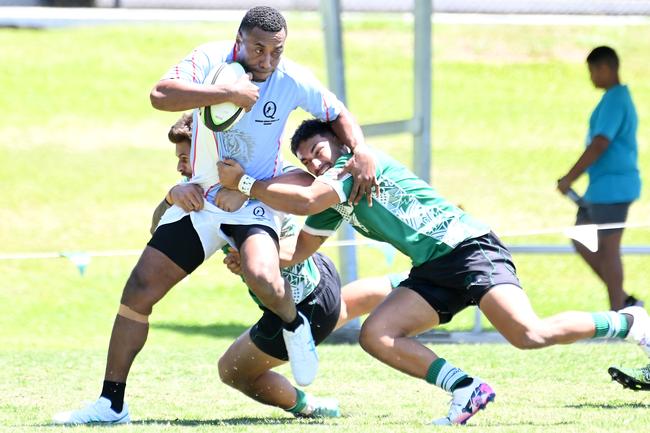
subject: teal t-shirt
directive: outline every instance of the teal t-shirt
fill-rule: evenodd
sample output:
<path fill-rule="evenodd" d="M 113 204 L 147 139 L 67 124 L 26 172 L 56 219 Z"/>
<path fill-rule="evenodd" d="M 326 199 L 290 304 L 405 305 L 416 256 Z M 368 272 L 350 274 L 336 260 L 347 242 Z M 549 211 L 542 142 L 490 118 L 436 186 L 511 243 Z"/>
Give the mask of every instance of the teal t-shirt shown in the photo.
<path fill-rule="evenodd" d="M 448 253 L 462 241 L 480 236 L 489 232 L 489 227 L 473 218 L 438 194 L 435 189 L 422 180 L 401 164 L 382 153 L 374 151 L 377 169 L 376 177 L 380 186 L 380 195 L 373 195 L 373 206 L 369 207 L 365 199 L 355 206 L 348 205 L 346 201 L 353 185 L 352 176 L 348 174 L 338 180 L 341 169 L 353 154 L 347 154 L 340 157 L 332 168 L 316 179 L 332 186 L 339 195 L 340 203 L 317 214 L 308 217 L 303 228 L 307 233 L 323 236 L 331 236 L 343 220 L 348 221 L 363 236 L 388 243 L 410 258 L 414 267 Z"/>
<path fill-rule="evenodd" d="M 587 147 L 592 142 L 593 138 L 600 135 L 605 137 L 611 142 L 605 151 L 587 170 L 589 177 L 589 184 L 584 197 L 587 202 L 598 204 L 608 204 L 630 202 L 640 197 L 641 183 L 637 162 L 637 143 L 636 136 L 638 121 L 636 110 L 628 87 L 624 85 L 617 85 L 607 90 L 594 110 L 590 118 L 587 139 Z"/>

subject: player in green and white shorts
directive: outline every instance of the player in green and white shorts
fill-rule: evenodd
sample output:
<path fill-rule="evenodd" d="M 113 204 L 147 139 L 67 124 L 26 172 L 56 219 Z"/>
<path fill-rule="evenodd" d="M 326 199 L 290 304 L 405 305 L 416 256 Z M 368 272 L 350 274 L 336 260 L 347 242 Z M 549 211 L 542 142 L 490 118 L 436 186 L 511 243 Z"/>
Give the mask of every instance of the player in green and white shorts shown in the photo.
<path fill-rule="evenodd" d="M 250 295 L 264 313 L 259 321 L 237 339 L 219 361 L 220 376 L 225 383 L 266 404 L 280 407 L 300 417 L 332 417 L 339 416 L 338 402 L 334 399 L 314 396 L 294 387 L 283 377 L 271 371 L 274 366 L 287 362 L 287 352 L 282 336 L 282 321 L 278 316 L 265 307 L 249 288 Z M 372 311 L 407 275 L 399 274 L 357 280 L 341 288 L 341 283 L 336 268 L 327 256 L 317 253 L 304 261 L 281 270 L 282 277 L 289 282 L 296 308 L 308 318 L 315 344 L 319 344 L 335 329 L 352 319 Z M 169 131 L 169 140 L 176 144 L 177 169 L 184 177 L 191 177 L 191 166 L 186 162 L 190 147 L 192 118 L 184 114 Z M 247 198 L 238 191 L 220 190 L 215 201 L 226 210 L 238 209 Z M 154 211 L 151 232 L 155 231 L 163 211 L 178 199 L 183 203 L 188 200 L 182 191 L 172 190 Z M 292 244 L 292 238 L 298 235 L 300 228 L 295 217 L 284 213 L 281 221 L 280 240 Z M 241 274 L 238 253 L 232 249 L 223 261 L 236 274 Z M 297 167 L 284 164 L 283 173 L 294 171 Z"/>
<path fill-rule="evenodd" d="M 249 288 L 250 295 L 264 313 L 259 321 L 237 339 L 229 348 L 219 361 L 219 370 L 221 378 L 224 382 L 263 403 L 279 407 L 301 417 L 335 417 L 340 415 L 336 399 L 316 397 L 294 387 L 282 376 L 271 371 L 273 367 L 286 363 L 288 358 L 282 334 L 282 320 L 262 304 Z M 323 341 L 330 333 L 352 319 L 370 312 L 405 278 L 406 274 L 392 274 L 387 276 L 361 279 L 342 287 L 337 270 L 329 258 L 322 254 L 316 253 L 304 261 L 282 269 L 282 277 L 289 282 L 297 310 L 307 317 L 316 346 Z M 186 163 L 190 147 L 192 118 L 184 114 L 171 128 L 168 135 L 170 141 L 176 144 L 177 170 L 187 178 L 192 177 L 191 165 Z M 178 191 L 173 187 L 154 212 L 152 219 L 152 234 L 158 225 L 163 212 L 177 200 L 185 207 L 187 190 Z M 216 198 L 216 204 L 228 211 L 241 207 L 247 198 L 238 191 L 220 190 Z M 295 217 L 284 213 L 281 220 L 280 241 L 292 245 L 300 229 Z M 238 253 L 231 248 L 224 261 L 231 271 L 241 275 Z M 283 164 L 283 174 L 299 169 L 294 166 Z"/>
<path fill-rule="evenodd" d="M 309 187 L 291 184 L 279 179 L 264 181 L 246 179 L 247 190 L 259 200 L 280 211 L 309 215 L 298 239 L 294 254 L 288 258 L 281 252 L 282 264 L 299 261 L 314 253 L 345 219 L 360 233 L 369 238 L 389 243 L 412 259 L 413 267 L 409 275 L 364 322 L 360 337 L 361 346 L 374 357 L 398 370 L 436 385 L 453 394 L 448 416 L 434 420 L 434 424 L 462 424 L 493 400 L 496 392 L 486 382 L 457 368 L 411 337 L 449 320 L 468 305 L 477 305 L 500 333 L 514 346 L 524 349 L 538 348 L 592 338 L 614 338 L 627 339 L 639 345 L 650 358 L 650 318 L 640 306 L 600 313 L 566 312 L 542 319 L 537 316 L 519 282 L 510 253 L 489 228 L 449 202 L 434 189 L 396 161 L 375 151 L 376 175 L 380 190 L 373 192 L 372 206 L 364 200 L 353 206 L 348 201 L 352 188 L 350 175 L 340 173 L 351 155 L 337 137 L 329 124 L 315 119 L 303 122 L 292 138 L 292 151 L 316 178 Z M 219 162 L 219 172 L 223 187 L 236 189 L 245 175 L 241 167 L 233 160 Z"/>
<path fill-rule="evenodd" d="M 282 323 L 279 317 L 261 304 L 250 290 L 248 292 L 263 312 L 262 317 L 231 345 L 219 361 L 219 373 L 222 381 L 261 403 L 279 407 L 299 417 L 336 417 L 340 415 L 338 401 L 332 398 L 315 397 L 295 387 L 283 376 L 271 370 L 287 362 L 288 358 L 281 331 Z M 405 276 L 401 274 L 359 280 L 342 287 L 336 267 L 327 256 L 317 252 L 305 260 L 281 269 L 282 276 L 290 283 L 296 309 L 307 317 L 316 346 L 323 341 L 332 331 L 351 319 L 370 312 L 391 292 L 393 283 L 397 286 Z M 284 214 L 280 238 L 282 251 L 286 254 L 294 244 L 300 228 L 293 216 Z M 241 274 L 239 255 L 231 249 L 224 262 L 233 273 Z"/>

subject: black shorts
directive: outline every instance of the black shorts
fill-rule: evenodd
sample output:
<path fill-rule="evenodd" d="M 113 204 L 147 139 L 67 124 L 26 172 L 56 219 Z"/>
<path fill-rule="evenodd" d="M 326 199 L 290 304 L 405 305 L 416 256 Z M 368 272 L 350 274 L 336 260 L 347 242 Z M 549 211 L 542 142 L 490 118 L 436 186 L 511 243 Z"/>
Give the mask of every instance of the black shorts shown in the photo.
<path fill-rule="evenodd" d="M 272 238 L 279 248 L 279 241 L 277 233 L 269 227 L 264 225 L 240 225 L 222 224 L 221 227 L 222 231 L 228 236 L 232 237 L 238 250 L 241 250 L 241 247 L 245 240 L 252 235 L 259 234 L 267 235 Z"/>
<path fill-rule="evenodd" d="M 200 238 L 193 225 L 190 216 L 187 215 L 179 220 L 172 223 L 160 225 L 156 230 L 147 245 L 163 253 L 188 274 L 191 274 L 205 259 L 205 253 Z"/>
<path fill-rule="evenodd" d="M 625 203 L 607 204 L 597 204 L 587 203 L 584 207 L 579 207 L 576 217 L 576 225 L 597 224 L 624 223 L 627 219 L 628 211 L 631 204 L 629 201 Z M 623 231 L 622 227 L 615 229 L 598 230 L 599 237 Z"/>
<path fill-rule="evenodd" d="M 435 309 L 439 316 L 441 324 L 449 322 L 454 315 L 470 305 L 478 305 L 482 297 L 494 286 L 500 284 L 511 284 L 521 287 L 520 283 L 516 275 L 516 269 L 510 253 L 495 234 L 491 232 L 482 236 L 464 241 L 447 254 L 411 269 L 409 277 L 400 284 L 401 287 L 407 287 L 420 295 Z"/>
<path fill-rule="evenodd" d="M 188 274 L 190 274 L 205 261 L 205 252 L 199 236 L 192 223 L 190 215 L 186 215 L 178 221 L 158 226 L 151 239 L 147 245 L 163 253 Z M 278 244 L 277 234 L 269 227 L 262 225 L 229 225 L 223 224 L 222 229 L 226 235 L 232 236 L 239 250 L 245 239 L 255 234 L 264 234 L 269 236 Z"/>
<path fill-rule="evenodd" d="M 337 270 L 329 258 L 319 253 L 314 253 L 313 258 L 320 273 L 320 282 L 313 292 L 297 305 L 297 309 L 309 320 L 313 337 L 316 345 L 323 341 L 333 331 L 338 320 L 341 306 L 341 283 Z M 282 320 L 276 314 L 261 306 L 260 307 L 264 312 L 261 318 L 251 329 L 249 334 L 256 347 L 267 354 L 281 360 L 288 360 L 288 357 L 282 334 Z"/>

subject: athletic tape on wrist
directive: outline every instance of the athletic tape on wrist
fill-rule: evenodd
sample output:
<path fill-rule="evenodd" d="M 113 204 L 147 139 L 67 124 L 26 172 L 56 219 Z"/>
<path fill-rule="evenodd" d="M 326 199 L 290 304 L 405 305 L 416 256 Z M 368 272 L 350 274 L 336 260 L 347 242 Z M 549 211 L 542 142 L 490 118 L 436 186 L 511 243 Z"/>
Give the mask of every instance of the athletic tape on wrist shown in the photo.
<path fill-rule="evenodd" d="M 250 196 L 250 192 L 254 183 L 256 179 L 248 175 L 244 174 L 241 178 L 238 184 L 238 190 L 247 196 Z"/>
<path fill-rule="evenodd" d="M 148 316 L 137 312 L 125 305 L 121 304 L 118 311 L 118 315 L 137 322 L 145 324 L 148 324 Z"/>

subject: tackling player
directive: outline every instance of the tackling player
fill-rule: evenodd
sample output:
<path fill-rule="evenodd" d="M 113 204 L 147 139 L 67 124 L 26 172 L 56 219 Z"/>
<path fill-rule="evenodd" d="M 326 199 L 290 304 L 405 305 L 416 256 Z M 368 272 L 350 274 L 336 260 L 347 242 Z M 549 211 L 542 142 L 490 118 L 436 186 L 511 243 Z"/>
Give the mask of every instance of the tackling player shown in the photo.
<path fill-rule="evenodd" d="M 500 333 L 517 348 L 530 349 L 570 343 L 587 338 L 616 338 L 629 340 L 639 345 L 650 357 L 650 320 L 644 308 L 629 307 L 622 310 L 596 313 L 566 312 L 542 319 L 537 316 L 519 282 L 511 255 L 495 234 L 487 226 L 452 204 L 402 165 L 385 155 L 375 152 L 380 193 L 375 193 L 372 208 L 364 200 L 354 207 L 346 202 L 352 188 L 350 175 L 340 172 L 351 154 L 328 123 L 317 120 L 309 120 L 302 123 L 292 138 L 292 151 L 316 178 L 309 187 L 288 184 L 279 179 L 264 181 L 250 177 L 236 161 L 228 160 L 218 163 L 222 186 L 247 192 L 276 209 L 296 214 L 309 215 L 292 255 L 282 252 L 282 263 L 293 263 L 313 254 L 344 220 L 348 221 L 364 236 L 391 244 L 411 259 L 413 264 L 410 274 L 365 321 L 361 330 L 360 343 L 368 353 L 397 370 L 436 385 L 453 394 L 448 416 L 432 421 L 436 424 L 463 424 L 495 398 L 495 391 L 488 383 L 457 368 L 411 337 L 438 325 L 449 322 L 455 314 L 470 305 L 477 305 Z"/>

